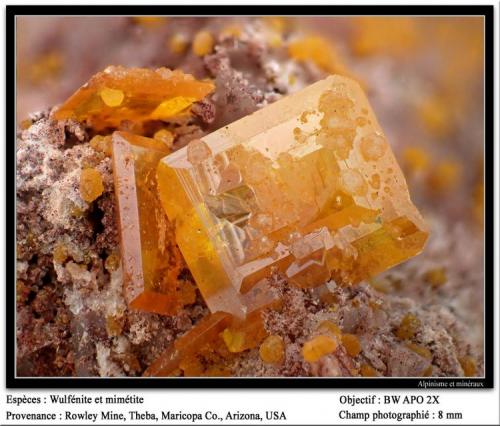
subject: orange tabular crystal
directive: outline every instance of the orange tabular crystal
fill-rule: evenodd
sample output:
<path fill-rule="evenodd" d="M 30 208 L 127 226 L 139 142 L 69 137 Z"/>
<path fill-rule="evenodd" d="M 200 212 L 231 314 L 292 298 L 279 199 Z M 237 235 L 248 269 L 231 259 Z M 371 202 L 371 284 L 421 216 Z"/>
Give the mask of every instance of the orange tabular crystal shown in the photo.
<path fill-rule="evenodd" d="M 114 132 L 113 137 L 113 162 L 116 200 L 117 200 L 122 261 L 124 276 L 124 293 L 127 303 L 132 308 L 163 314 L 172 315 L 185 304 L 194 303 L 194 291 L 185 291 L 189 283 L 177 279 L 184 264 L 180 253 L 175 244 L 172 226 L 169 222 L 158 199 L 156 180 L 156 168 L 159 160 L 167 154 L 168 150 L 162 142 L 122 132 Z"/>
<path fill-rule="evenodd" d="M 160 198 L 170 220 L 175 221 L 177 242 L 204 298 L 211 311 L 225 311 L 241 316 L 270 300 L 266 280 L 274 268 L 285 274 L 292 285 L 307 288 L 319 286 L 331 278 L 342 284 L 355 283 L 368 278 L 416 255 L 422 250 L 428 235 L 427 226 L 410 199 L 404 177 L 360 86 L 346 77 L 331 76 L 205 137 L 170 155 L 161 161 L 158 168 Z"/>
<path fill-rule="evenodd" d="M 214 89 L 214 85 L 207 81 L 197 81 L 190 74 L 185 74 L 178 70 L 172 71 L 165 68 L 160 68 L 155 70 L 139 68 L 127 68 L 120 66 L 109 66 L 102 72 L 96 74 L 84 85 L 79 89 L 61 106 L 54 113 L 55 119 L 62 119 L 73 118 L 79 121 L 85 121 L 98 131 L 108 127 L 117 128 L 121 122 L 128 120 L 137 123 L 152 120 L 162 120 L 178 114 L 188 108 L 192 103 L 202 99 Z"/>

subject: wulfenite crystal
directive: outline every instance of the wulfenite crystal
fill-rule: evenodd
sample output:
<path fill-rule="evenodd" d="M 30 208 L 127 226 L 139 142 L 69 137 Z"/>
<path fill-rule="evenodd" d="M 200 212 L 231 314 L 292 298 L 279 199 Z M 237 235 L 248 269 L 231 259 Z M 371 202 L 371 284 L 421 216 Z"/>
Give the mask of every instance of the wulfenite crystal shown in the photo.
<path fill-rule="evenodd" d="M 119 66 L 109 66 L 102 72 L 96 74 L 84 85 L 79 89 L 61 106 L 54 113 L 55 119 L 62 119 L 73 118 L 79 121 L 85 121 L 97 131 L 109 127 L 118 128 L 122 122 L 128 121 L 139 123 L 150 120 L 160 120 L 170 118 L 186 111 L 193 103 L 202 99 L 214 89 L 213 83 L 206 81 L 197 81 L 190 75 L 178 70 L 173 71 L 163 68 L 153 70 L 141 68 L 127 68 Z"/>
<path fill-rule="evenodd" d="M 265 280 L 274 268 L 285 274 L 290 284 L 304 288 L 316 287 L 333 278 L 338 284 L 355 283 L 381 272 L 419 253 L 427 238 L 427 227 L 418 211 L 411 202 L 404 177 L 362 90 L 356 82 L 342 76 L 331 76 L 196 141 L 160 161 L 158 171 L 160 198 L 170 220 L 176 224 L 177 243 L 211 311 L 223 311 L 242 316 L 271 299 Z"/>
<path fill-rule="evenodd" d="M 177 279 L 185 263 L 175 243 L 172 226 L 168 220 L 158 198 L 156 178 L 156 170 L 159 160 L 168 153 L 168 149 L 164 143 L 155 139 L 146 138 L 122 132 L 114 132 L 112 145 L 115 189 L 118 211 L 122 261 L 124 277 L 124 295 L 130 307 L 151 312 L 170 315 L 175 314 L 181 306 L 195 301 L 195 289 L 190 283 Z"/>

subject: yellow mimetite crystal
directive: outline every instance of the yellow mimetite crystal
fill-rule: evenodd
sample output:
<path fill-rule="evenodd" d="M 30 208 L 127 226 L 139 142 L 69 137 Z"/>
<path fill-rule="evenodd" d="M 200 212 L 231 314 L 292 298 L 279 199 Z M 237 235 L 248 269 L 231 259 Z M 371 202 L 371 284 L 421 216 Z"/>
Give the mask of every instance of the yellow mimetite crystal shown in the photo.
<path fill-rule="evenodd" d="M 203 56 L 208 54 L 212 52 L 214 44 L 214 38 L 210 32 L 206 31 L 199 31 L 195 36 L 193 42 L 192 49 L 194 54 L 198 56 Z"/>
<path fill-rule="evenodd" d="M 80 176 L 80 184 L 79 188 L 82 199 L 89 203 L 93 201 L 99 197 L 103 192 L 104 188 L 101 175 L 99 171 L 92 168 L 82 169 Z"/>
<path fill-rule="evenodd" d="M 420 253 L 428 236 L 426 224 L 410 199 L 404 177 L 360 86 L 350 79 L 335 75 L 327 78 L 198 140 L 163 159 L 158 165 L 158 184 L 161 200 L 170 220 L 175 222 L 177 242 L 204 298 L 212 312 L 223 311 L 242 316 L 270 299 L 266 281 L 273 267 L 285 274 L 290 284 L 305 288 L 320 286 L 331 278 L 340 284 L 357 283 Z"/>
<path fill-rule="evenodd" d="M 302 352 L 304 359 L 308 362 L 315 362 L 325 355 L 329 354 L 335 351 L 337 347 L 337 343 L 333 338 L 324 335 L 320 335 L 308 341 L 304 344 Z"/>
<path fill-rule="evenodd" d="M 127 68 L 120 66 L 109 66 L 103 71 L 96 74 L 53 113 L 56 119 L 62 119 L 73 118 L 79 121 L 86 121 L 93 129 L 98 131 L 109 127 L 116 128 L 123 122 L 128 121 L 139 123 L 150 120 L 161 120 L 169 118 L 187 110 L 193 103 L 202 99 L 214 89 L 213 83 L 206 81 L 197 81 L 190 75 L 178 70 L 173 71 L 165 68 L 160 68 L 155 70 L 142 68 Z"/>
<path fill-rule="evenodd" d="M 355 27 L 352 42 L 352 48 L 355 54 L 362 56 L 381 54 L 385 54 L 399 56 L 409 55 L 414 53 L 419 44 L 420 38 L 417 24 L 418 22 L 414 17 L 384 17 L 380 16 L 374 17 L 363 16 L 354 19 L 354 23 Z"/>
<path fill-rule="evenodd" d="M 285 347 L 284 342 L 282 337 L 277 335 L 272 335 L 267 337 L 261 345 L 259 349 L 259 354 L 262 360 L 266 363 L 278 363 L 282 362 L 285 356 Z"/>
<path fill-rule="evenodd" d="M 320 68 L 328 72 L 344 74 L 348 74 L 346 68 L 332 42 L 319 36 L 313 35 L 310 35 L 291 41 L 288 46 L 288 52 L 291 57 L 298 61 L 311 61 Z"/>
<path fill-rule="evenodd" d="M 189 44 L 187 36 L 181 33 L 177 33 L 172 36 L 171 37 L 168 44 L 170 49 L 173 53 L 180 54 L 184 53 L 186 50 Z"/>

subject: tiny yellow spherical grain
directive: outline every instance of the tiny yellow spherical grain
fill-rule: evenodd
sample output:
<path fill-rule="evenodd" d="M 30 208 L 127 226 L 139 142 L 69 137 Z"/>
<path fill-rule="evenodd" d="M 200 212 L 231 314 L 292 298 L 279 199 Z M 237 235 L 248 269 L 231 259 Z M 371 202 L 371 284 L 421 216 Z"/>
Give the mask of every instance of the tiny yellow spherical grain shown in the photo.
<path fill-rule="evenodd" d="M 172 52 L 176 54 L 181 54 L 185 52 L 188 46 L 188 40 L 187 38 L 184 34 L 178 33 L 172 36 L 169 41 L 169 47 Z"/>
<path fill-rule="evenodd" d="M 318 329 L 317 327 L 318 330 L 323 332 L 327 332 L 333 335 L 336 339 L 340 340 L 342 333 L 340 329 L 336 324 L 331 321 L 325 320 L 319 324 Z"/>
<path fill-rule="evenodd" d="M 424 346 L 418 345 L 414 343 L 410 342 L 409 341 L 406 345 L 408 349 L 409 349 L 418 354 L 424 358 L 428 359 L 432 359 L 432 353 L 429 349 Z"/>
<path fill-rule="evenodd" d="M 427 271 L 424 275 L 424 281 L 431 285 L 431 286 L 435 288 L 439 287 L 443 285 L 447 282 L 446 269 L 442 267 L 440 268 L 435 268 Z"/>
<path fill-rule="evenodd" d="M 106 136 L 96 135 L 91 139 L 89 143 L 90 145 L 95 151 L 104 153 L 106 156 L 111 157 L 112 155 L 112 139 L 110 135 Z"/>
<path fill-rule="evenodd" d="M 428 169 L 430 162 L 430 156 L 427 151 L 420 147 L 407 147 L 403 153 L 403 162 L 405 166 L 409 171 L 414 173 L 418 172 L 422 172 Z"/>
<path fill-rule="evenodd" d="M 106 258 L 105 263 L 105 268 L 110 272 L 116 271 L 119 268 L 120 264 L 120 257 L 118 253 L 114 252 L 115 253 L 112 253 Z"/>
<path fill-rule="evenodd" d="M 102 100 L 107 106 L 111 107 L 115 107 L 120 106 L 124 99 L 124 92 L 118 89 L 104 88 L 105 89 L 101 90 L 100 95 Z"/>
<path fill-rule="evenodd" d="M 373 367 L 368 364 L 362 364 L 360 368 L 360 372 L 361 376 L 366 377 L 374 377 L 378 376 L 378 373 L 377 372 Z"/>
<path fill-rule="evenodd" d="M 334 352 L 337 347 L 336 341 L 332 338 L 328 336 L 320 335 L 306 342 L 303 347 L 302 353 L 305 361 L 310 362 L 315 362 L 325 355 Z"/>
<path fill-rule="evenodd" d="M 95 169 L 91 168 L 83 169 L 80 176 L 80 194 L 83 200 L 90 203 L 99 197 L 103 192 L 104 188 L 101 175 L 99 171 Z"/>
<path fill-rule="evenodd" d="M 284 342 L 281 336 L 271 335 L 266 338 L 261 345 L 259 351 L 260 356 L 262 360 L 266 363 L 279 363 L 283 361 L 285 353 L 284 354 L 285 347 Z"/>
<path fill-rule="evenodd" d="M 195 55 L 199 56 L 203 56 L 208 54 L 212 52 L 214 45 L 214 39 L 211 33 L 207 31 L 200 31 L 195 35 L 192 48 Z"/>
<path fill-rule="evenodd" d="M 154 133 L 153 139 L 163 142 L 167 148 L 171 149 L 173 145 L 174 137 L 173 133 L 166 129 L 162 129 Z"/>
<path fill-rule="evenodd" d="M 236 38 L 241 36 L 242 30 L 240 26 L 236 24 L 233 24 L 223 28 L 220 34 L 221 37 L 234 37 Z"/>
<path fill-rule="evenodd" d="M 345 348 L 348 354 L 353 357 L 357 356 L 361 351 L 361 346 L 359 340 L 356 335 L 350 334 L 344 334 L 342 337 L 342 344 Z"/>
<path fill-rule="evenodd" d="M 241 352 L 244 350 L 245 340 L 245 334 L 239 331 L 233 331 L 227 327 L 223 332 L 222 335 L 223 340 L 227 348 L 230 352 L 235 353 Z"/>
<path fill-rule="evenodd" d="M 403 317 L 399 326 L 396 331 L 396 335 L 399 339 L 404 340 L 412 339 L 418 331 L 421 325 L 420 320 L 416 316 L 411 313 L 408 313 Z"/>
<path fill-rule="evenodd" d="M 53 253 L 53 259 L 58 263 L 63 263 L 68 257 L 68 252 L 67 247 L 63 244 L 59 244 L 54 248 Z"/>
<path fill-rule="evenodd" d="M 467 356 L 459 358 L 459 361 L 463 369 L 465 378 L 466 377 L 472 377 L 477 374 L 476 373 L 476 369 L 477 371 L 475 360 L 470 356 Z"/>

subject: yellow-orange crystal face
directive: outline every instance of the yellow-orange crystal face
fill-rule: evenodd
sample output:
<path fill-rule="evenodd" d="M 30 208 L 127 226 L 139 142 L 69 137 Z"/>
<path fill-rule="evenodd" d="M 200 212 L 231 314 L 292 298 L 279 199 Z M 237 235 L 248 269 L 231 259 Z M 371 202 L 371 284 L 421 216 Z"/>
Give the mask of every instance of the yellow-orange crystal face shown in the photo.
<path fill-rule="evenodd" d="M 176 223 L 177 242 L 210 309 L 214 312 L 219 310 L 241 315 L 266 301 L 266 279 L 274 267 L 284 273 L 291 284 L 304 288 L 319 286 L 331 278 L 340 284 L 355 283 L 385 270 L 419 253 L 427 238 L 427 226 L 411 201 L 404 177 L 361 88 L 356 82 L 342 76 L 331 76 L 197 141 L 161 160 L 158 170 L 160 197 L 170 219 Z"/>
<path fill-rule="evenodd" d="M 102 72 L 97 73 L 84 85 L 73 94 L 54 114 L 56 119 L 62 119 L 73 118 L 79 121 L 87 121 L 96 131 L 109 127 L 118 127 L 122 122 L 131 121 L 138 123 L 150 120 L 162 120 L 182 113 L 190 107 L 193 103 L 202 99 L 214 89 L 214 85 L 207 81 L 197 81 L 190 75 L 178 70 L 172 71 L 165 68 L 161 68 L 154 70 L 139 68 L 127 68 L 119 66 L 109 66 Z"/>
<path fill-rule="evenodd" d="M 158 198 L 156 178 L 156 170 L 159 160 L 167 154 L 168 150 L 163 142 L 122 132 L 114 132 L 113 137 L 113 164 L 115 184 L 115 191 L 118 209 L 122 261 L 124 277 L 124 295 L 129 306 L 133 308 L 168 315 L 175 314 L 177 310 L 185 304 L 193 303 L 195 298 L 194 288 L 186 282 L 177 279 L 184 264 L 180 253 L 174 242 L 172 226 L 168 220 Z"/>

